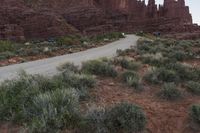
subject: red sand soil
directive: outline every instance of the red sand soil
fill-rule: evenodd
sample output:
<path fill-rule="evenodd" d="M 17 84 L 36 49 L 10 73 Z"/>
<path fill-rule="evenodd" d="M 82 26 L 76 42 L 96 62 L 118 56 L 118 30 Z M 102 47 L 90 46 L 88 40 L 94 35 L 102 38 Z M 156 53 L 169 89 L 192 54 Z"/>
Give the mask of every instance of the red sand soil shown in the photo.
<path fill-rule="evenodd" d="M 124 102 L 128 102 L 136 104 L 142 107 L 146 113 L 148 121 L 147 128 L 147 133 L 199 133 L 200 131 L 196 131 L 196 132 L 190 127 L 188 114 L 190 106 L 193 104 L 200 104 L 200 98 L 197 96 L 193 96 L 185 91 L 183 98 L 177 101 L 169 101 L 161 100 L 158 96 L 157 98 L 156 93 L 159 91 L 160 87 L 156 86 L 152 86 L 145 83 L 144 84 L 144 90 L 141 92 L 137 92 L 132 89 L 134 88 L 130 88 L 117 79 L 108 79 L 103 78 L 105 79 L 100 79 L 98 86 L 92 94 L 93 95 L 98 99 L 94 103 L 100 106 L 109 106 L 117 103 Z"/>

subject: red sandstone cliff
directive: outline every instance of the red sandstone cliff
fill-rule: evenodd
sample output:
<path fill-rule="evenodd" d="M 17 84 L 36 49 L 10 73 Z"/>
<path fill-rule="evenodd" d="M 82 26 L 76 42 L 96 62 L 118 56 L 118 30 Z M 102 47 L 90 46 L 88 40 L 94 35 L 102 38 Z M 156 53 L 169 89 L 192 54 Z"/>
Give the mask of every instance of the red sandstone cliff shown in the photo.
<path fill-rule="evenodd" d="M 168 32 L 178 31 L 183 32 L 197 29 L 192 24 L 192 18 L 189 12 L 189 7 L 185 5 L 185 0 L 165 0 L 163 5 L 159 5 L 158 10 L 154 0 L 149 0 L 147 6 L 144 1 L 132 0 L 0 0 L 0 39 L 11 39 L 18 40 L 38 38 L 47 38 L 65 35 L 68 34 L 80 32 L 90 34 L 102 32 L 113 31 L 119 31 L 130 32 L 142 30 L 151 32 L 155 31 Z"/>

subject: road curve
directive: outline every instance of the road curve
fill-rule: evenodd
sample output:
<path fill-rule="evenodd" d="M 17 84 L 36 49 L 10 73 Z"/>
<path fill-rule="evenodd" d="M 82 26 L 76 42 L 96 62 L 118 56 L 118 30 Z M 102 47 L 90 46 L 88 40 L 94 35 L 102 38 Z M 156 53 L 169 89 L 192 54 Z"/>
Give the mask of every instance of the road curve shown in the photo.
<path fill-rule="evenodd" d="M 29 74 L 33 74 L 50 75 L 48 76 L 55 75 L 57 72 L 58 74 L 57 67 L 60 65 L 66 62 L 73 62 L 74 64 L 79 65 L 83 62 L 88 60 L 101 58 L 102 57 L 111 57 L 116 56 L 116 50 L 119 49 L 123 50 L 128 48 L 131 46 L 136 45 L 136 42 L 139 37 L 138 37 L 134 35 L 126 35 L 126 38 L 121 39 L 119 40 L 100 47 L 94 48 L 79 52 L 65 55 L 49 58 L 40 60 L 23 63 L 19 64 L 11 65 L 3 67 L 0 67 L 0 82 L 4 81 L 4 80 L 16 78 L 18 74 L 21 70 L 23 70 Z"/>

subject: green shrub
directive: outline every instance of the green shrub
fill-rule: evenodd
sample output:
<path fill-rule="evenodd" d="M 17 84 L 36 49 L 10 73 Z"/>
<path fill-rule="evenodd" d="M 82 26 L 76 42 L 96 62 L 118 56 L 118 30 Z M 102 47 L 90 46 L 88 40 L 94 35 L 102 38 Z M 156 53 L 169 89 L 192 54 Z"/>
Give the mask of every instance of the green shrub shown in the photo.
<path fill-rule="evenodd" d="M 3 120 L 8 120 L 20 122 L 22 121 L 26 121 L 28 119 L 24 115 L 23 109 L 27 106 L 28 106 L 33 104 L 33 97 L 39 94 L 51 91 L 54 91 L 58 89 L 67 88 L 75 88 L 81 97 L 83 97 L 87 96 L 88 90 L 90 88 L 94 87 L 95 83 L 95 81 L 93 77 L 87 75 L 75 74 L 66 72 L 62 74 L 57 76 L 52 77 L 51 79 L 44 77 L 38 75 L 34 76 L 23 74 L 17 79 L 15 80 L 7 81 L 0 86 L 0 119 Z"/>
<path fill-rule="evenodd" d="M 8 41 L 1 41 L 0 39 L 0 52 L 13 51 L 14 49 L 14 44 L 12 42 Z"/>
<path fill-rule="evenodd" d="M 186 59 L 187 59 L 187 54 L 183 51 L 179 50 L 175 50 L 173 51 L 169 53 L 168 53 L 167 57 L 171 59 L 176 59 L 178 61 L 182 61 Z"/>
<path fill-rule="evenodd" d="M 190 116 L 194 122 L 198 123 L 199 125 L 200 123 L 200 105 L 192 105 L 190 112 Z"/>
<path fill-rule="evenodd" d="M 84 75 L 73 74 L 71 75 L 64 75 L 70 72 L 65 72 L 63 74 L 49 78 L 37 75 L 34 76 L 23 73 L 20 75 L 18 79 L 4 82 L 0 87 L 0 120 L 5 121 L 13 121 L 21 124 L 23 123 L 28 126 L 30 132 L 36 132 L 40 133 L 49 132 L 57 132 L 62 129 L 66 127 L 72 127 L 76 126 L 80 120 L 79 108 L 78 108 L 80 97 L 82 93 L 79 93 L 83 90 L 87 92 L 89 87 L 92 87 L 94 84 L 94 78 Z M 74 87 L 76 89 L 71 89 Z"/>
<path fill-rule="evenodd" d="M 182 61 L 186 59 L 194 58 L 196 54 L 196 53 L 192 51 L 192 49 L 188 46 L 186 46 L 186 43 L 181 43 L 181 41 L 167 40 L 166 38 L 165 40 L 161 39 L 158 39 L 154 41 L 143 40 L 139 40 L 137 46 L 137 50 L 136 50 L 140 55 L 149 54 L 155 54 L 159 52 L 163 55 L 164 58 L 168 58 L 174 61 Z"/>
<path fill-rule="evenodd" d="M 157 74 L 156 70 L 153 69 L 151 70 L 145 74 L 144 79 L 148 82 L 154 84 L 159 84 L 160 82 L 158 78 L 158 72 Z"/>
<path fill-rule="evenodd" d="M 161 68 L 158 70 L 159 76 L 158 74 L 158 79 L 165 82 L 178 82 L 180 79 L 178 75 L 177 75 L 175 71 L 164 69 L 166 68 Z"/>
<path fill-rule="evenodd" d="M 96 60 L 93 60 L 83 63 L 82 68 L 83 71 L 87 73 L 98 75 L 103 76 L 115 77 L 117 76 L 117 72 L 114 68 L 113 66 L 108 63 L 102 61 Z"/>
<path fill-rule="evenodd" d="M 57 89 L 57 90 L 50 92 L 43 93 L 38 95 L 33 98 L 33 103 L 29 108 L 25 108 L 25 111 L 30 122 L 29 127 L 30 132 L 45 133 L 51 132 L 51 133 L 55 132 L 55 133 L 64 128 L 77 126 L 80 119 L 78 96 L 77 92 L 73 89 Z"/>
<path fill-rule="evenodd" d="M 76 66 L 72 63 L 69 62 L 65 63 L 59 66 L 58 69 L 58 70 L 63 71 L 71 71 L 76 73 L 79 72 L 78 66 Z"/>
<path fill-rule="evenodd" d="M 117 56 L 125 56 L 129 54 L 130 53 L 136 52 L 135 51 L 135 49 L 133 48 L 129 48 L 131 49 L 127 49 L 123 50 L 119 49 L 116 50 Z"/>
<path fill-rule="evenodd" d="M 109 131 L 113 133 L 116 132 L 137 132 L 141 131 L 145 129 L 146 121 L 146 117 L 142 109 L 139 107 L 135 105 L 126 103 L 122 103 L 115 106 L 108 110 L 108 111 L 106 114 L 106 118 L 105 122 Z"/>
<path fill-rule="evenodd" d="M 165 67 L 165 65 L 171 63 L 175 63 L 176 61 L 172 59 L 170 59 L 167 57 L 163 57 L 161 53 L 157 53 L 152 55 L 151 53 L 150 55 L 148 54 L 141 56 L 140 58 L 144 64 L 148 64 L 152 66 L 159 67 Z"/>
<path fill-rule="evenodd" d="M 85 118 L 85 126 L 84 128 L 86 133 L 113 133 L 122 132 L 126 133 L 137 132 L 144 130 L 146 125 L 146 118 L 145 114 L 141 108 L 140 107 L 133 104 L 125 103 L 120 103 L 122 104 L 118 104 L 111 108 L 101 109 L 96 109 L 88 112 L 88 113 Z"/>
<path fill-rule="evenodd" d="M 106 109 L 102 108 L 98 108 L 94 107 L 96 108 L 91 108 L 86 114 L 84 118 L 84 121 L 81 126 L 81 132 L 88 133 L 108 133 L 108 129 L 107 129 L 105 121 L 106 119 Z"/>
<path fill-rule="evenodd" d="M 60 81 L 63 86 L 65 86 L 75 88 L 78 93 L 79 93 L 81 100 L 83 100 L 88 97 L 88 93 L 89 89 L 94 87 L 96 83 L 96 81 L 92 76 L 83 74 L 76 74 L 72 72 L 68 71 L 66 71 L 64 72 L 60 75 L 56 77 L 55 77 L 58 81 L 59 83 Z"/>
<path fill-rule="evenodd" d="M 197 95 L 200 95 L 200 83 L 199 82 L 189 81 L 187 84 L 188 91 L 189 91 Z"/>
<path fill-rule="evenodd" d="M 123 59 L 119 59 L 115 62 L 118 64 L 122 67 L 129 70 L 138 70 L 141 65 L 140 63 L 129 60 L 125 58 L 121 58 Z"/>
<path fill-rule="evenodd" d="M 23 111 L 26 107 L 33 104 L 32 100 L 35 95 L 49 91 L 53 91 L 60 88 L 64 87 L 64 85 L 67 87 L 61 80 L 55 77 L 51 79 L 42 76 L 36 75 L 34 76 L 25 74 L 21 74 L 18 79 L 4 82 L 0 87 L 0 118 L 1 120 L 22 121 L 26 121 L 26 118 Z"/>
<path fill-rule="evenodd" d="M 181 97 L 181 93 L 177 88 L 176 90 L 176 85 L 173 83 L 165 83 L 162 89 L 159 93 L 159 96 L 164 99 L 169 100 L 175 100 L 180 98 Z"/>
<path fill-rule="evenodd" d="M 180 78 L 175 71 L 164 68 L 157 68 L 155 69 L 154 69 L 147 73 L 145 76 L 146 81 L 150 82 L 151 83 L 156 84 L 166 82 L 176 82 L 176 83 L 180 81 Z"/>
<path fill-rule="evenodd" d="M 180 63 L 167 63 L 169 64 L 165 64 L 164 68 L 174 71 L 175 71 L 182 81 L 191 81 L 189 80 L 198 81 L 200 78 L 200 70 L 197 68 L 190 67 L 182 64 Z"/>
<path fill-rule="evenodd" d="M 56 40 L 58 41 L 56 41 L 59 46 L 66 46 L 77 45 L 81 44 L 81 43 L 79 39 L 80 38 L 78 38 L 75 36 L 63 36 L 65 37 L 61 37 Z"/>
<path fill-rule="evenodd" d="M 21 75 L 19 79 L 10 81 L 7 81 L 0 86 L 0 119 L 2 120 L 21 121 L 22 121 L 27 118 L 24 115 L 23 109 L 28 106 L 32 104 L 32 97 L 45 90 L 47 88 L 42 88 L 39 83 L 42 79 L 43 81 L 43 77 L 37 76 L 35 76 Z"/>
<path fill-rule="evenodd" d="M 139 88 L 140 84 L 140 78 L 138 74 L 136 72 L 132 71 L 127 71 L 122 74 L 123 81 L 127 83 L 129 86 L 134 87 L 137 89 Z"/>
<path fill-rule="evenodd" d="M 16 56 L 15 55 L 13 52 L 6 51 L 8 52 L 4 52 L 0 53 L 0 61 L 3 60 Z"/>

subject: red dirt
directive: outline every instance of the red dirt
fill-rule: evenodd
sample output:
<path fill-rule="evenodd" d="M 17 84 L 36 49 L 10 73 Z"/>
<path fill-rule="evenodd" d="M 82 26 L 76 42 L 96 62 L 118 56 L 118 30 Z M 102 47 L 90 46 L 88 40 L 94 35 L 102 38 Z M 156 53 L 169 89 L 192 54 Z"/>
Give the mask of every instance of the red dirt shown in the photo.
<path fill-rule="evenodd" d="M 191 59 L 183 62 L 197 68 L 200 68 L 200 59 Z"/>
<path fill-rule="evenodd" d="M 110 106 L 110 105 L 122 102 L 127 102 L 134 103 L 142 107 L 146 113 L 148 121 L 147 128 L 147 132 L 150 133 L 199 133 L 200 131 L 196 132 L 191 129 L 189 123 L 188 111 L 191 105 L 196 103 L 200 103 L 200 100 L 198 96 L 193 96 L 186 92 L 185 91 L 184 98 L 174 102 L 166 101 L 159 99 L 155 94 L 159 91 L 160 87 L 156 86 L 152 86 L 147 84 L 144 84 L 144 90 L 141 92 L 136 92 L 131 88 L 128 87 L 122 83 L 120 83 L 119 79 L 108 79 L 103 78 L 105 79 L 100 79 L 98 86 L 92 94 L 92 95 L 96 95 L 97 99 L 94 103 L 100 106 Z"/>

